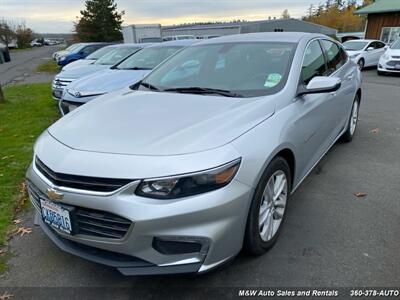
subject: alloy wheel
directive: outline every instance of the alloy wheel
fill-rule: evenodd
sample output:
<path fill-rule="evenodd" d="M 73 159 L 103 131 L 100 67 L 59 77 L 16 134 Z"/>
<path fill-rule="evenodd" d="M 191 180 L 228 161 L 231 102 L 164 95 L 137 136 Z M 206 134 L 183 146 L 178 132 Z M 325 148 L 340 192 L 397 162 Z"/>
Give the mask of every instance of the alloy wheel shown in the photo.
<path fill-rule="evenodd" d="M 359 106 L 358 101 L 354 101 L 353 108 L 352 107 L 352 112 L 350 120 L 350 134 L 353 135 L 356 129 L 357 124 L 358 120 L 358 113 L 359 109 L 358 108 Z"/>
<path fill-rule="evenodd" d="M 278 170 L 270 177 L 264 190 L 261 201 L 259 212 L 259 231 L 261 239 L 265 242 L 270 241 L 274 236 L 278 230 L 281 224 L 283 216 L 285 211 L 288 194 L 288 183 L 286 175 L 282 170 Z"/>

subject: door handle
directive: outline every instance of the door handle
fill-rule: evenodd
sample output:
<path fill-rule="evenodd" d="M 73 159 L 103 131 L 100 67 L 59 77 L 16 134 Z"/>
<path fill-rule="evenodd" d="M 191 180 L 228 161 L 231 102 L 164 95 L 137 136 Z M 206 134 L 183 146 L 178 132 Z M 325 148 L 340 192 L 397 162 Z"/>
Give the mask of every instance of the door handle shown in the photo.
<path fill-rule="evenodd" d="M 337 94 L 337 92 L 332 92 L 329 94 L 333 97 L 335 97 Z"/>
<path fill-rule="evenodd" d="M 354 74 L 347 76 L 347 80 L 352 80 L 354 76 L 352 75 Z"/>

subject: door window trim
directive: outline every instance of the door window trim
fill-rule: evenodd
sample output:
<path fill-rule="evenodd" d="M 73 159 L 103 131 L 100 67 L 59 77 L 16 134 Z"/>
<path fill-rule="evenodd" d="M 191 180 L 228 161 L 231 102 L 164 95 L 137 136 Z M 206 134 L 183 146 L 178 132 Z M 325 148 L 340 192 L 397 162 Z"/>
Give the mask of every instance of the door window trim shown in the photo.
<path fill-rule="evenodd" d="M 341 49 L 345 51 L 343 47 L 335 41 L 325 38 L 318 37 L 310 40 L 307 44 L 301 61 L 300 70 L 297 87 L 298 89 L 303 83 L 301 80 L 302 68 L 307 50 L 311 43 L 317 40 L 322 52 L 325 62 L 326 69 L 328 70 L 328 62 L 325 51 L 322 45 L 322 40 L 325 40 L 331 42 L 335 44 Z M 331 74 L 326 77 L 332 77 L 337 73 L 343 68 L 345 67 L 350 60 L 348 54 L 347 56 L 346 54 L 347 58 L 345 62 L 340 68 L 337 69 Z"/>

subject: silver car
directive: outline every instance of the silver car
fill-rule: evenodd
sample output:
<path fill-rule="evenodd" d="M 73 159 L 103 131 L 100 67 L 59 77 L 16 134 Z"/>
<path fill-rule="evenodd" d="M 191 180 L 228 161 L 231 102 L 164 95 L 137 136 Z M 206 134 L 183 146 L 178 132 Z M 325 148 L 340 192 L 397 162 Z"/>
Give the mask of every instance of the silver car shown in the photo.
<path fill-rule="evenodd" d="M 350 141 L 355 133 L 361 96 L 361 75 L 356 63 L 350 60 L 341 45 L 324 35 L 301 33 L 258 33 L 227 36 L 204 41 L 186 48 L 165 61 L 136 85 L 98 98 L 66 115 L 42 134 L 34 146 L 34 160 L 27 173 L 27 184 L 31 200 L 37 211 L 35 221 L 58 247 L 65 251 L 89 260 L 117 268 L 126 275 L 206 272 L 235 257 L 243 248 L 255 255 L 262 254 L 274 245 L 281 230 L 290 196 L 323 156 L 337 140 Z"/>

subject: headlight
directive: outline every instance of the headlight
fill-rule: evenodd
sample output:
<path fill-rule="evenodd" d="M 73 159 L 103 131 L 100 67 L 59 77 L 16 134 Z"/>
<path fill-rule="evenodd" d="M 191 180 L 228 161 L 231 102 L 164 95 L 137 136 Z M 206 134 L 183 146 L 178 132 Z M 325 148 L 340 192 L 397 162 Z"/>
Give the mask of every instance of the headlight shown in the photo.
<path fill-rule="evenodd" d="M 162 178 L 143 180 L 137 188 L 135 193 L 140 196 L 159 199 L 172 199 L 185 197 L 207 192 L 215 190 L 223 187 L 230 183 L 238 171 L 240 165 L 241 159 L 238 159 L 216 168 L 194 173 Z"/>
<path fill-rule="evenodd" d="M 63 56 L 64 57 L 62 57 L 58 60 L 63 61 L 67 58 Z"/>
<path fill-rule="evenodd" d="M 390 58 L 389 54 L 386 53 L 382 55 L 382 59 L 387 60 L 391 59 Z"/>

